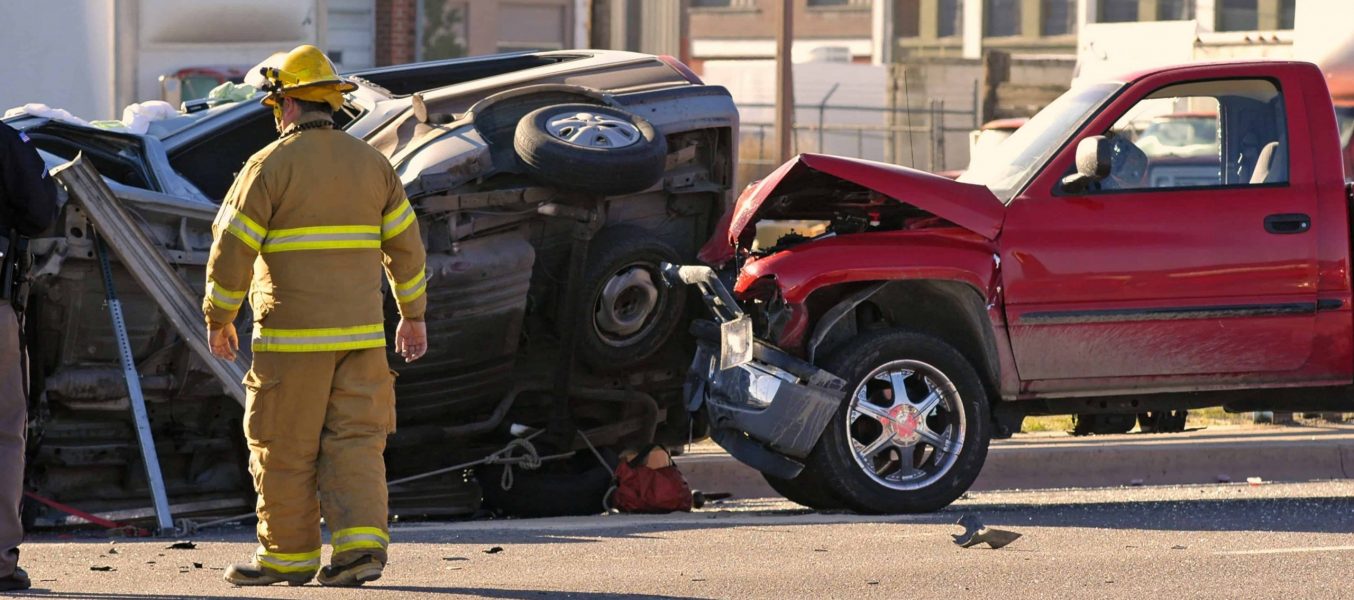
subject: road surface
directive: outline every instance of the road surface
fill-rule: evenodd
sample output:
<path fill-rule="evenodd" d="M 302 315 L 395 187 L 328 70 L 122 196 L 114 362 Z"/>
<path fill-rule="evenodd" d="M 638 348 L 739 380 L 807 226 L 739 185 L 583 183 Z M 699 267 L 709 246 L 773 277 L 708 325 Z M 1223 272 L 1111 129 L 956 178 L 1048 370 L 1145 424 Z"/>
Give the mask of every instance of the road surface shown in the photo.
<path fill-rule="evenodd" d="M 1229 484 L 973 493 L 943 512 L 928 515 L 883 517 L 814 513 L 776 499 L 735 501 L 690 514 L 654 516 L 619 515 L 553 519 L 396 524 L 392 561 L 383 579 L 361 590 L 319 590 L 315 584 L 306 587 L 234 588 L 220 580 L 227 562 L 247 559 L 254 545 L 250 527 L 218 530 L 197 536 L 195 550 L 166 550 L 172 539 L 110 541 L 102 537 L 63 538 L 44 533 L 24 546 L 22 561 L 34 578 L 33 597 L 110 599 L 151 598 L 506 598 L 1049 598 L 1053 597 L 1138 598 L 1354 598 L 1354 480 L 1287 484 Z M 1005 549 L 958 548 L 949 537 L 962 529 L 952 524 L 962 514 L 975 514 L 989 525 L 1016 531 L 1024 536 Z"/>

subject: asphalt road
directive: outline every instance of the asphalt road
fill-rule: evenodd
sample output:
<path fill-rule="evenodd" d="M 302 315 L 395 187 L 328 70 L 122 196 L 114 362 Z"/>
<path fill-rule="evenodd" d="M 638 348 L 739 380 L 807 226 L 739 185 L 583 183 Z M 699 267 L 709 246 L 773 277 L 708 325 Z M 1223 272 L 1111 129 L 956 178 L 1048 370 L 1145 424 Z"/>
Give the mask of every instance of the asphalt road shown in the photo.
<path fill-rule="evenodd" d="M 781 501 L 738 501 L 689 514 L 654 516 L 619 515 L 557 519 L 398 524 L 392 533 L 396 543 L 385 578 L 360 590 L 274 587 L 237 589 L 221 581 L 222 569 L 230 561 L 247 559 L 253 546 L 251 529 L 239 528 L 197 536 L 195 550 L 165 549 L 172 540 L 63 539 L 47 534 L 25 544 L 22 561 L 34 578 L 33 597 L 116 599 L 141 598 L 504 598 L 1061 598 L 1354 598 L 1354 480 L 1290 484 L 1233 484 L 974 493 L 939 514 L 890 517 L 813 513 Z M 974 514 L 988 524 L 1024 535 L 1005 549 L 958 548 L 949 537 L 963 529 L 952 524 L 962 514 Z"/>

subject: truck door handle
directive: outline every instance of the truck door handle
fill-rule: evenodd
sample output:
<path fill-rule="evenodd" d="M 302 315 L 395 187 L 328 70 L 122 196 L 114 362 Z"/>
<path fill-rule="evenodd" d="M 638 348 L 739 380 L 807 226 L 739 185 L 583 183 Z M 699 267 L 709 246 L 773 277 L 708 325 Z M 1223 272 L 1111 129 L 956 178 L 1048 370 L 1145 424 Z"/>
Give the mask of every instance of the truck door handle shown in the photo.
<path fill-rule="evenodd" d="M 1311 226 L 1311 220 L 1309 216 L 1305 214 L 1296 213 L 1292 214 L 1276 214 L 1265 217 L 1264 222 L 1265 229 L 1268 233 L 1275 234 L 1296 234 L 1303 233 L 1309 230 Z"/>

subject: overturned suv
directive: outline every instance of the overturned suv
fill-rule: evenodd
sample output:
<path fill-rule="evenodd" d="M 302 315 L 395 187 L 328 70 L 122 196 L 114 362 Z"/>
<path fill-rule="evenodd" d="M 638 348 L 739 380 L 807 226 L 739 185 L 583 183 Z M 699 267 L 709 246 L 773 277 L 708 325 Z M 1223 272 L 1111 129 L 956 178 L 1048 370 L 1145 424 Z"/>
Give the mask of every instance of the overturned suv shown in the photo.
<path fill-rule="evenodd" d="M 401 178 L 417 216 L 427 251 L 429 352 L 415 364 L 397 360 L 398 430 L 390 436 L 385 458 L 393 480 L 440 471 L 441 475 L 391 487 L 392 505 L 401 514 L 468 514 L 487 504 L 511 513 L 600 512 L 609 477 L 586 447 L 589 442 L 603 453 L 654 441 L 676 445 L 693 436 L 680 393 L 692 347 L 681 329 L 696 305 L 661 282 L 660 263 L 692 261 L 727 203 L 738 114 L 726 89 L 706 85 L 672 57 L 593 50 L 518 53 L 396 66 L 351 74 L 358 85 L 337 117 L 338 126 L 386 154 Z M 27 331 L 32 377 L 28 489 L 45 498 L 118 519 L 148 517 L 150 502 L 96 256 L 95 232 L 79 201 L 65 203 L 57 226 L 33 242 L 34 265 Z M 34 139 L 51 168 L 78 157 L 96 169 L 185 284 L 200 298 L 213 218 L 236 172 L 250 155 L 277 138 L 271 113 L 254 100 L 199 104 L 140 133 L 101 129 L 41 114 L 20 114 L 5 120 Z M 138 284 L 143 268 L 117 260 L 111 268 L 174 516 L 245 510 L 254 504 L 240 428 L 239 381 L 213 375 L 214 358 L 198 355 L 165 315 L 171 313 Z M 457 469 L 537 433 L 533 445 L 541 456 L 577 455 L 505 476 L 503 464 Z M 40 523 L 61 523 L 62 515 L 35 505 L 29 516 Z M 388 332 L 399 316 L 387 297 Z M 249 336 L 250 316 L 241 314 L 241 337 Z"/>
<path fill-rule="evenodd" d="M 986 189 L 895 166 L 806 153 L 746 188 L 698 256 L 706 265 L 664 266 L 668 282 L 696 286 L 714 318 L 692 324 L 699 346 L 685 383 L 687 408 L 708 421 L 711 437 L 738 459 L 760 470 L 770 485 L 788 499 L 815 509 L 848 509 L 869 513 L 927 512 L 944 507 L 964 493 L 980 473 L 993 432 L 988 393 L 994 376 L 984 357 L 994 356 L 992 336 L 977 325 L 988 320 L 985 298 L 993 297 L 992 282 L 966 278 L 964 272 L 927 272 L 926 260 L 939 254 L 957 260 L 986 262 L 970 272 L 993 272 L 994 255 L 990 243 L 1000 206 Z"/>

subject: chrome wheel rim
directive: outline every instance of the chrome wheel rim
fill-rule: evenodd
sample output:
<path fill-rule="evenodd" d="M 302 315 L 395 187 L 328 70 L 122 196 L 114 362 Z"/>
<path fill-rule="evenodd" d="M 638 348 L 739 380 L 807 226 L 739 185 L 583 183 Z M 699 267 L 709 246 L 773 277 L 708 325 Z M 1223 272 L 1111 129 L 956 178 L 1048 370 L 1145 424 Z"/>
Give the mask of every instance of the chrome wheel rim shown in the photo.
<path fill-rule="evenodd" d="M 594 309 L 594 326 L 600 339 L 610 346 L 621 347 L 644 335 L 653 322 L 653 317 L 661 301 L 660 291 L 648 269 L 639 263 L 623 267 L 609 278 L 599 294 Z"/>
<path fill-rule="evenodd" d="M 643 138 L 640 130 L 630 121 L 605 114 L 586 112 L 568 112 L 551 116 L 547 121 L 546 131 L 557 139 L 573 145 L 591 148 L 617 148 L 626 147 L 637 143 Z"/>
<path fill-rule="evenodd" d="M 890 489 L 904 491 L 920 489 L 933 484 L 951 470 L 963 448 L 966 426 L 966 416 L 962 400 L 952 381 L 935 366 L 916 360 L 899 360 L 879 366 L 867 375 L 852 393 L 845 423 L 851 453 L 858 467 L 876 483 Z"/>

